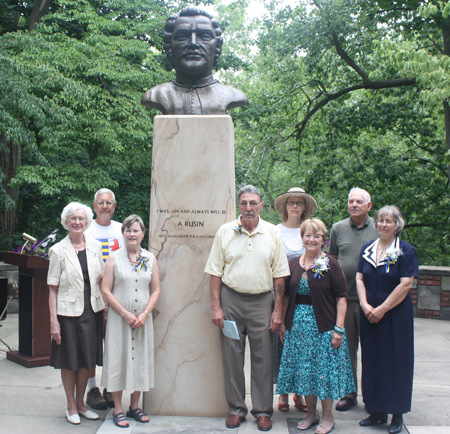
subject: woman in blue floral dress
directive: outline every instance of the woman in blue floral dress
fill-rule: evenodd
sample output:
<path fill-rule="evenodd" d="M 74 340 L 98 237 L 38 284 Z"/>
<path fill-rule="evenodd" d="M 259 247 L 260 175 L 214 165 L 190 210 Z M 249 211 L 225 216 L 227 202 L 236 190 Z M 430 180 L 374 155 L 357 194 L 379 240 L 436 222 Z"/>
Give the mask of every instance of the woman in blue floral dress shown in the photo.
<path fill-rule="evenodd" d="M 285 326 L 281 327 L 280 337 L 284 342 L 284 346 L 276 393 L 295 393 L 305 396 L 308 412 L 306 418 L 298 424 L 298 430 L 305 430 L 320 422 L 314 433 L 321 434 L 330 432 L 334 426 L 332 411 L 333 401 L 355 389 L 344 326 L 347 302 L 347 285 L 345 277 L 337 261 L 333 258 L 323 253 L 322 249 L 326 241 L 328 232 L 323 222 L 318 219 L 310 219 L 303 223 L 300 230 L 305 252 L 300 258 L 294 258 L 289 261 L 291 275 L 286 279 L 285 302 Z M 317 399 L 321 400 L 322 408 L 321 420 L 317 411 Z"/>
<path fill-rule="evenodd" d="M 280 231 L 283 241 L 288 261 L 293 258 L 301 256 L 305 251 L 300 235 L 300 225 L 316 211 L 317 207 L 316 200 L 302 189 L 297 187 L 290 189 L 285 193 L 278 196 L 275 200 L 274 205 L 276 210 L 281 216 L 283 222 L 277 225 Z M 283 345 L 277 333 L 273 333 L 273 384 L 276 384 L 278 376 L 282 353 Z M 280 394 L 278 402 L 278 410 L 285 412 L 289 410 L 289 394 Z M 300 411 L 307 412 L 307 408 L 304 397 L 294 394 L 293 398 L 295 406 Z"/>

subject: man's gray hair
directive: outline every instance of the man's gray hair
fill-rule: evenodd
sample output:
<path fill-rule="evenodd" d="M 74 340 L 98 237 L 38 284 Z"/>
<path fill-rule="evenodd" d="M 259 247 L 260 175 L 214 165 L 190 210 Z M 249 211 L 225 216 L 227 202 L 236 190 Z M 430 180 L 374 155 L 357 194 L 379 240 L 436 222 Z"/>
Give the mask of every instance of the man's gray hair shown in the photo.
<path fill-rule="evenodd" d="M 351 196 L 352 192 L 362 192 L 363 194 L 364 201 L 366 204 L 370 202 L 371 202 L 371 197 L 369 193 L 365 190 L 358 187 L 355 187 L 351 189 L 348 195 L 348 201 L 350 198 L 350 194 Z"/>
<path fill-rule="evenodd" d="M 262 195 L 260 190 L 254 186 L 249 184 L 243 186 L 238 190 L 237 197 L 237 201 L 239 205 L 240 199 L 242 194 L 246 193 L 257 194 L 259 197 L 259 202 L 262 202 Z"/>
<path fill-rule="evenodd" d="M 393 205 L 386 205 L 376 212 L 374 219 L 374 224 L 377 229 L 377 224 L 381 217 L 385 216 L 389 216 L 396 222 L 396 226 L 395 235 L 398 236 L 400 235 L 405 225 L 405 222 L 400 211 L 397 206 Z"/>
<path fill-rule="evenodd" d="M 70 202 L 63 210 L 61 216 L 61 223 L 65 230 L 69 230 L 67 223 L 68 218 L 80 209 L 84 211 L 85 218 L 86 222 L 86 229 L 89 227 L 93 220 L 93 213 L 90 207 L 80 203 L 76 202 Z"/>
<path fill-rule="evenodd" d="M 115 195 L 114 192 L 107 188 L 102 188 L 96 192 L 94 196 L 94 202 L 97 202 L 97 199 L 98 195 L 102 194 L 106 194 L 107 193 L 111 194 L 113 198 L 113 202 L 116 203 L 115 199 Z"/>
<path fill-rule="evenodd" d="M 133 214 L 129 216 L 123 221 L 123 222 L 121 230 L 123 234 L 126 229 L 130 227 L 133 223 L 137 222 L 140 226 L 142 231 L 145 232 L 145 226 L 143 221 L 141 217 L 137 215 Z"/>

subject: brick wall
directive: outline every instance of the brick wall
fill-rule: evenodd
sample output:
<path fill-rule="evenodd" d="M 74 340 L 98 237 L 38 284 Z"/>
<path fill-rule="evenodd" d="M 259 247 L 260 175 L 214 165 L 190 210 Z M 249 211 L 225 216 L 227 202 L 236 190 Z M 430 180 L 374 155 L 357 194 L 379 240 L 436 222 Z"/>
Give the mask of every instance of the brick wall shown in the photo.
<path fill-rule="evenodd" d="M 419 266 L 420 272 L 419 279 L 415 280 L 411 293 L 414 307 L 414 316 L 421 318 L 425 318 L 446 320 L 450 320 L 450 267 Z"/>

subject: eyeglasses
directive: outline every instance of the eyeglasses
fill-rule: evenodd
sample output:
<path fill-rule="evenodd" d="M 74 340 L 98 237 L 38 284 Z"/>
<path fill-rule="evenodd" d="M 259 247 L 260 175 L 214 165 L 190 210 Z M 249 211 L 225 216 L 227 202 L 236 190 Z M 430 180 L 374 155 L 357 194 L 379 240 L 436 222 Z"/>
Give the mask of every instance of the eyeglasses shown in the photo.
<path fill-rule="evenodd" d="M 96 202 L 95 201 L 96 205 L 100 206 L 104 206 L 106 203 L 106 206 L 110 207 L 114 205 L 115 203 L 116 202 L 106 201 L 99 201 L 101 202 Z"/>
<path fill-rule="evenodd" d="M 73 222 L 79 221 L 81 223 L 85 221 L 85 218 L 83 217 L 78 217 L 73 216 L 69 217 L 69 219 L 72 223 Z"/>
<path fill-rule="evenodd" d="M 377 220 L 377 224 L 379 225 L 383 225 L 384 224 L 389 225 L 396 224 L 396 222 L 389 219 L 379 219 L 381 220 Z"/>
<path fill-rule="evenodd" d="M 292 206 L 296 205 L 297 206 L 305 205 L 307 204 L 303 201 L 287 201 L 286 204 Z"/>
<path fill-rule="evenodd" d="M 252 201 L 248 203 L 249 202 L 242 201 L 244 202 L 240 202 L 239 206 L 246 207 L 248 206 L 246 205 L 250 205 L 250 207 L 255 207 L 260 204 L 260 202 Z"/>
<path fill-rule="evenodd" d="M 316 234 L 317 233 L 310 234 L 312 233 L 308 233 L 303 235 L 303 238 L 310 240 L 311 239 L 315 240 L 319 240 L 319 239 L 323 238 L 322 235 Z"/>

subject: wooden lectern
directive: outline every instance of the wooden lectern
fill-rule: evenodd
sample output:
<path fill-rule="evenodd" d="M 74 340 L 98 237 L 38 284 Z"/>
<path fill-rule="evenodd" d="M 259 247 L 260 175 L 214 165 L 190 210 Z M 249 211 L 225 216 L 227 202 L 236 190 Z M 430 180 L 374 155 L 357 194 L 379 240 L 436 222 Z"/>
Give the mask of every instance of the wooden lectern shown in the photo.
<path fill-rule="evenodd" d="M 50 327 L 50 320 L 48 300 L 49 294 L 47 283 L 47 275 L 50 262 L 42 257 L 23 254 L 12 252 L 5 252 L 4 257 L 4 262 L 13 265 L 19 266 L 19 350 L 7 352 L 7 359 L 29 368 L 49 365 L 50 350 L 51 346 Z"/>

